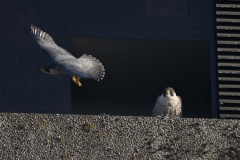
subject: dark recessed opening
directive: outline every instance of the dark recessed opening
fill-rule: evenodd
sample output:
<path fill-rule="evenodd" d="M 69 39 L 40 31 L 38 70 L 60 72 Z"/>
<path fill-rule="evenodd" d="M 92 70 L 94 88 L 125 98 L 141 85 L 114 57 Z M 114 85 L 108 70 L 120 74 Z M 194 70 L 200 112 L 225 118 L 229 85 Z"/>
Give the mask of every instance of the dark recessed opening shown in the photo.
<path fill-rule="evenodd" d="M 71 52 L 74 56 L 79 57 L 83 54 L 92 55 L 101 61 L 105 67 L 106 73 L 104 79 L 98 82 L 93 80 L 85 79 L 81 79 L 82 87 L 79 87 L 71 82 L 72 108 L 73 114 L 84 114 L 97 115 L 103 113 L 113 115 L 138 116 L 151 116 L 151 112 L 156 100 L 157 95 L 161 95 L 164 88 L 171 86 L 182 99 L 183 103 L 183 117 L 207 118 L 211 118 L 210 61 L 210 46 L 209 42 L 201 41 L 172 41 L 150 40 L 122 39 L 83 38 L 71 38 L 70 43 L 70 48 Z"/>

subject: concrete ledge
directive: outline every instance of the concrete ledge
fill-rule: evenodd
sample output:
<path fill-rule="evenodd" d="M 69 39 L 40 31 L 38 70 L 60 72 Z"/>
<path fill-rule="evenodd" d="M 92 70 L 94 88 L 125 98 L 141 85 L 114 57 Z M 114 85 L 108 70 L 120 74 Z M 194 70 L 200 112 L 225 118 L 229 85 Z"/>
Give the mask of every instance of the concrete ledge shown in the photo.
<path fill-rule="evenodd" d="M 153 117 L 134 117 L 112 116 L 102 115 L 98 116 L 82 115 L 22 114 L 10 113 L 0 113 L 0 159 L 9 160 L 20 159 L 29 160 L 27 159 L 41 160 L 45 159 L 54 160 L 64 159 L 99 160 L 107 160 L 111 159 L 118 160 L 145 160 L 149 159 L 153 160 L 162 159 L 195 159 L 240 159 L 240 127 L 239 120 L 215 119 L 187 119 L 185 118 L 173 120 L 164 120 Z"/>

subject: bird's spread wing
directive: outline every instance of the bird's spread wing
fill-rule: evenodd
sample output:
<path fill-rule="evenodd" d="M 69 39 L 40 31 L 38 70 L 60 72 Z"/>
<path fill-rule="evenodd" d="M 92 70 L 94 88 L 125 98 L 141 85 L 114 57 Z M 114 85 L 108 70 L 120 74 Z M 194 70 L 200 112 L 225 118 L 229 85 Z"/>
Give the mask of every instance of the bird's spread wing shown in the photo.
<path fill-rule="evenodd" d="M 58 65 L 62 70 L 72 75 L 76 76 L 80 78 L 91 78 L 96 80 L 100 80 L 103 79 L 105 73 L 104 66 L 96 58 L 84 54 L 79 58 L 75 59 L 77 58 L 66 59 L 62 60 Z"/>
<path fill-rule="evenodd" d="M 64 49 L 58 46 L 54 41 L 50 35 L 36 27 L 37 26 L 31 25 L 31 33 L 35 41 L 40 48 L 48 55 L 51 60 L 55 60 L 56 59 L 58 60 L 64 58 L 69 58 L 74 57 L 71 54 Z"/>

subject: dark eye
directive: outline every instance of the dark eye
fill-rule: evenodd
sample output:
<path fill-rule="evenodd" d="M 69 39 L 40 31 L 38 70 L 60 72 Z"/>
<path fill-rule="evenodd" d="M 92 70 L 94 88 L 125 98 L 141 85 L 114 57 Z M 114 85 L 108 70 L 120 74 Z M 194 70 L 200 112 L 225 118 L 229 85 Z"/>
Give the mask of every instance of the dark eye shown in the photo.
<path fill-rule="evenodd" d="M 173 96 L 174 96 L 173 91 L 170 91 L 170 95 Z"/>

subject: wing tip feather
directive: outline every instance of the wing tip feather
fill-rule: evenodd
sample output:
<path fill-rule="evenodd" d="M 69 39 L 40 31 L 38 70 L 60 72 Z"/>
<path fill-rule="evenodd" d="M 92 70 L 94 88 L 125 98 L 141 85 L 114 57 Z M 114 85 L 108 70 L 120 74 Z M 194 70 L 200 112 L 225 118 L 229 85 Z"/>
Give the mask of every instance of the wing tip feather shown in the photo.
<path fill-rule="evenodd" d="M 31 24 L 31 32 L 35 40 L 36 39 L 38 41 L 44 41 L 52 43 L 56 44 L 55 43 L 51 37 L 51 36 L 48 35 L 48 34 L 37 27 L 35 25 Z"/>

